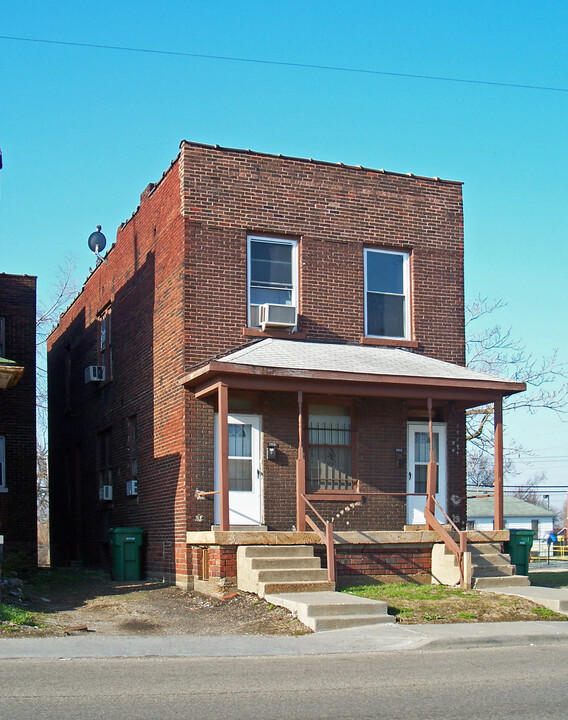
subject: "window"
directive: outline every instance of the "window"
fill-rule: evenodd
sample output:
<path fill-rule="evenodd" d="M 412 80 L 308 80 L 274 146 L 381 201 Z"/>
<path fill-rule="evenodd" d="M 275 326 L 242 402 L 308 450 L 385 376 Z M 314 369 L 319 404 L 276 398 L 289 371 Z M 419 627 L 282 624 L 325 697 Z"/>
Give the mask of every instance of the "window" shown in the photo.
<path fill-rule="evenodd" d="M 137 417 L 134 416 L 128 419 L 128 438 L 129 460 L 127 488 L 127 495 L 138 495 L 138 440 Z"/>
<path fill-rule="evenodd" d="M 430 458 L 430 441 L 428 432 L 414 432 L 414 462 L 415 474 L 414 493 L 427 493 L 427 488 L 428 465 Z M 438 485 L 439 480 L 438 476 L 439 458 L 439 434 L 435 432 L 433 435 L 434 445 L 434 459 L 436 463 L 436 493 L 440 492 Z"/>
<path fill-rule="evenodd" d="M 6 490 L 6 464 L 5 460 L 6 454 L 5 440 L 5 436 L 0 436 L 0 492 Z"/>
<path fill-rule="evenodd" d="M 364 253 L 365 261 L 365 334 L 368 336 L 409 339 L 409 303 L 408 298 L 409 276 L 409 254 L 400 252 L 365 249 Z"/>
<path fill-rule="evenodd" d="M 352 476 L 352 463 L 353 453 L 351 419 L 351 411 L 349 407 L 337 405 L 319 404 L 310 404 L 308 410 L 308 443 L 307 486 L 309 491 L 324 490 L 353 490 L 355 482 Z"/>
<path fill-rule="evenodd" d="M 250 327 L 259 327 L 259 305 L 266 303 L 293 306 L 297 307 L 297 242 L 293 240 L 288 240 L 248 236 L 248 304 L 249 310 L 248 323 Z"/>
<path fill-rule="evenodd" d="M 98 448 L 97 451 L 97 465 L 99 493 L 99 498 L 105 500 L 112 499 L 112 490 L 107 490 L 112 487 L 111 452 L 111 439 L 112 435 L 110 429 L 98 434 L 97 441 Z"/>
<path fill-rule="evenodd" d="M 112 380 L 113 368 L 112 339 L 111 322 L 111 310 L 109 306 L 99 318 L 99 364 L 105 368 L 105 380 Z"/>

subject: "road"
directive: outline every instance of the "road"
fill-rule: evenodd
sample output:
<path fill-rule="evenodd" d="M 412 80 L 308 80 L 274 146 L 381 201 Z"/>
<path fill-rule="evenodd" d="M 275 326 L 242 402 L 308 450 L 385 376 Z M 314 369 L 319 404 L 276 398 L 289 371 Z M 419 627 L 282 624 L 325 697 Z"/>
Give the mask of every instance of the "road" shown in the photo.
<path fill-rule="evenodd" d="M 568 715 L 568 683 L 564 674 L 566 647 L 564 643 L 520 648 L 481 648 L 331 655 L 256 657 L 185 657 L 42 659 L 2 659 L 0 678 L 0 719 L 5 720 L 39 718 L 43 720 L 92 719 L 179 720 L 186 717 L 198 720 L 224 719 L 301 720 L 382 718 L 412 720 L 444 719 L 461 720 L 497 718 L 518 720 L 565 719 Z"/>

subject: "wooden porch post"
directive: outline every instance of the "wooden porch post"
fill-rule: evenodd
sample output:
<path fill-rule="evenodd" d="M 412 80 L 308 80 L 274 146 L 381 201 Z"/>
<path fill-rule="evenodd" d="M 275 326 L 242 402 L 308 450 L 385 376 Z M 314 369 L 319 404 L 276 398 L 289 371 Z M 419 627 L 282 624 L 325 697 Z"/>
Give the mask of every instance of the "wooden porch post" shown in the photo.
<path fill-rule="evenodd" d="M 503 404 L 502 397 L 494 401 L 494 530 L 500 530 L 504 529 L 503 509 Z"/>
<path fill-rule="evenodd" d="M 298 532 L 305 532 L 306 528 L 305 513 L 306 515 L 305 502 L 302 496 L 306 491 L 306 466 L 304 446 L 303 415 L 303 392 L 298 390 L 298 455 L 296 463 L 296 506 L 297 518 L 296 525 Z"/>
<path fill-rule="evenodd" d="M 218 446 L 219 488 L 220 526 L 221 531 L 229 531 L 229 461 L 228 457 L 229 453 L 228 442 L 228 386 L 223 384 L 219 384 L 218 389 L 218 434 L 219 442 Z"/>
<path fill-rule="evenodd" d="M 427 471 L 427 491 L 426 508 L 430 513 L 435 514 L 435 506 L 434 499 L 436 492 L 436 487 L 437 469 L 435 460 L 433 436 L 432 398 L 428 398 L 427 402 L 429 421 L 429 442 L 430 448 L 429 461 Z M 434 529 L 426 518 L 426 529 L 430 530 Z"/>

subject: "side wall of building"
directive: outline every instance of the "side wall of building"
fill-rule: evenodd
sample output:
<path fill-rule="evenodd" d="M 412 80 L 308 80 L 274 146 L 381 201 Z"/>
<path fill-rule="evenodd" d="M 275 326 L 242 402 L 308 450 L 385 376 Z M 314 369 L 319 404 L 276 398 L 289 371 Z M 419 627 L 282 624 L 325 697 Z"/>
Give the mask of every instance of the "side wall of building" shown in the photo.
<path fill-rule="evenodd" d="M 37 510 L 36 477 L 36 277 L 0 274 L 0 318 L 4 318 L 5 336 L 4 356 L 25 368 L 23 376 L 16 385 L 0 392 L 0 436 L 5 437 L 5 464 L 6 484 L 5 491 L 0 493 L 0 534 L 4 535 L 5 563 L 9 564 L 33 566 L 37 565 Z"/>
<path fill-rule="evenodd" d="M 158 185 L 147 188 L 133 217 L 118 229 L 116 243 L 107 255 L 108 264 L 99 264 L 89 277 L 82 290 L 49 339 L 49 370 L 52 560 L 55 564 L 72 561 L 109 566 L 109 529 L 117 527 L 142 527 L 145 532 L 144 542 L 145 572 L 174 575 L 177 553 L 185 553 L 184 393 L 178 382 L 184 368 L 184 228 L 180 210 L 179 174 L 175 162 Z M 85 383 L 84 372 L 88 366 L 105 364 L 106 381 Z M 112 500 L 99 499 L 100 485 L 111 482 Z M 136 472 L 137 494 L 127 495 L 127 485 Z M 103 443 L 108 442 L 110 457 L 105 460 L 101 455 Z M 101 327 L 106 322 L 104 354 L 101 347 Z M 112 475 L 100 473 L 109 467 Z"/>

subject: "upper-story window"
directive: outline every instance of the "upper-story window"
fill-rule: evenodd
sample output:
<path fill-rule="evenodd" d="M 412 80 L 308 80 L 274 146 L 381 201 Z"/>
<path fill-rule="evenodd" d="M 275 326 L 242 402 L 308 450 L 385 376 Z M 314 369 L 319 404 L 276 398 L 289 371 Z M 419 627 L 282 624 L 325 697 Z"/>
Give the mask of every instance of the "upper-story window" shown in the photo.
<path fill-rule="evenodd" d="M 5 336 L 5 318 L 0 316 L 0 357 L 6 357 Z"/>
<path fill-rule="evenodd" d="M 297 242 L 293 240 L 248 236 L 248 326 L 253 327 L 259 327 L 259 306 L 265 303 L 298 307 L 297 252 Z"/>
<path fill-rule="evenodd" d="M 99 346 L 98 350 L 99 360 L 98 364 L 105 368 L 105 380 L 111 380 L 113 375 L 113 359 L 112 340 L 111 319 L 112 317 L 110 305 L 99 317 Z"/>
<path fill-rule="evenodd" d="M 0 436 L 0 492 L 6 490 L 6 464 L 5 459 L 6 449 L 5 440 L 5 436 Z"/>
<path fill-rule="evenodd" d="M 367 336 L 410 339 L 409 296 L 409 253 L 381 250 L 365 249 L 364 253 L 365 263 L 365 332 Z"/>

